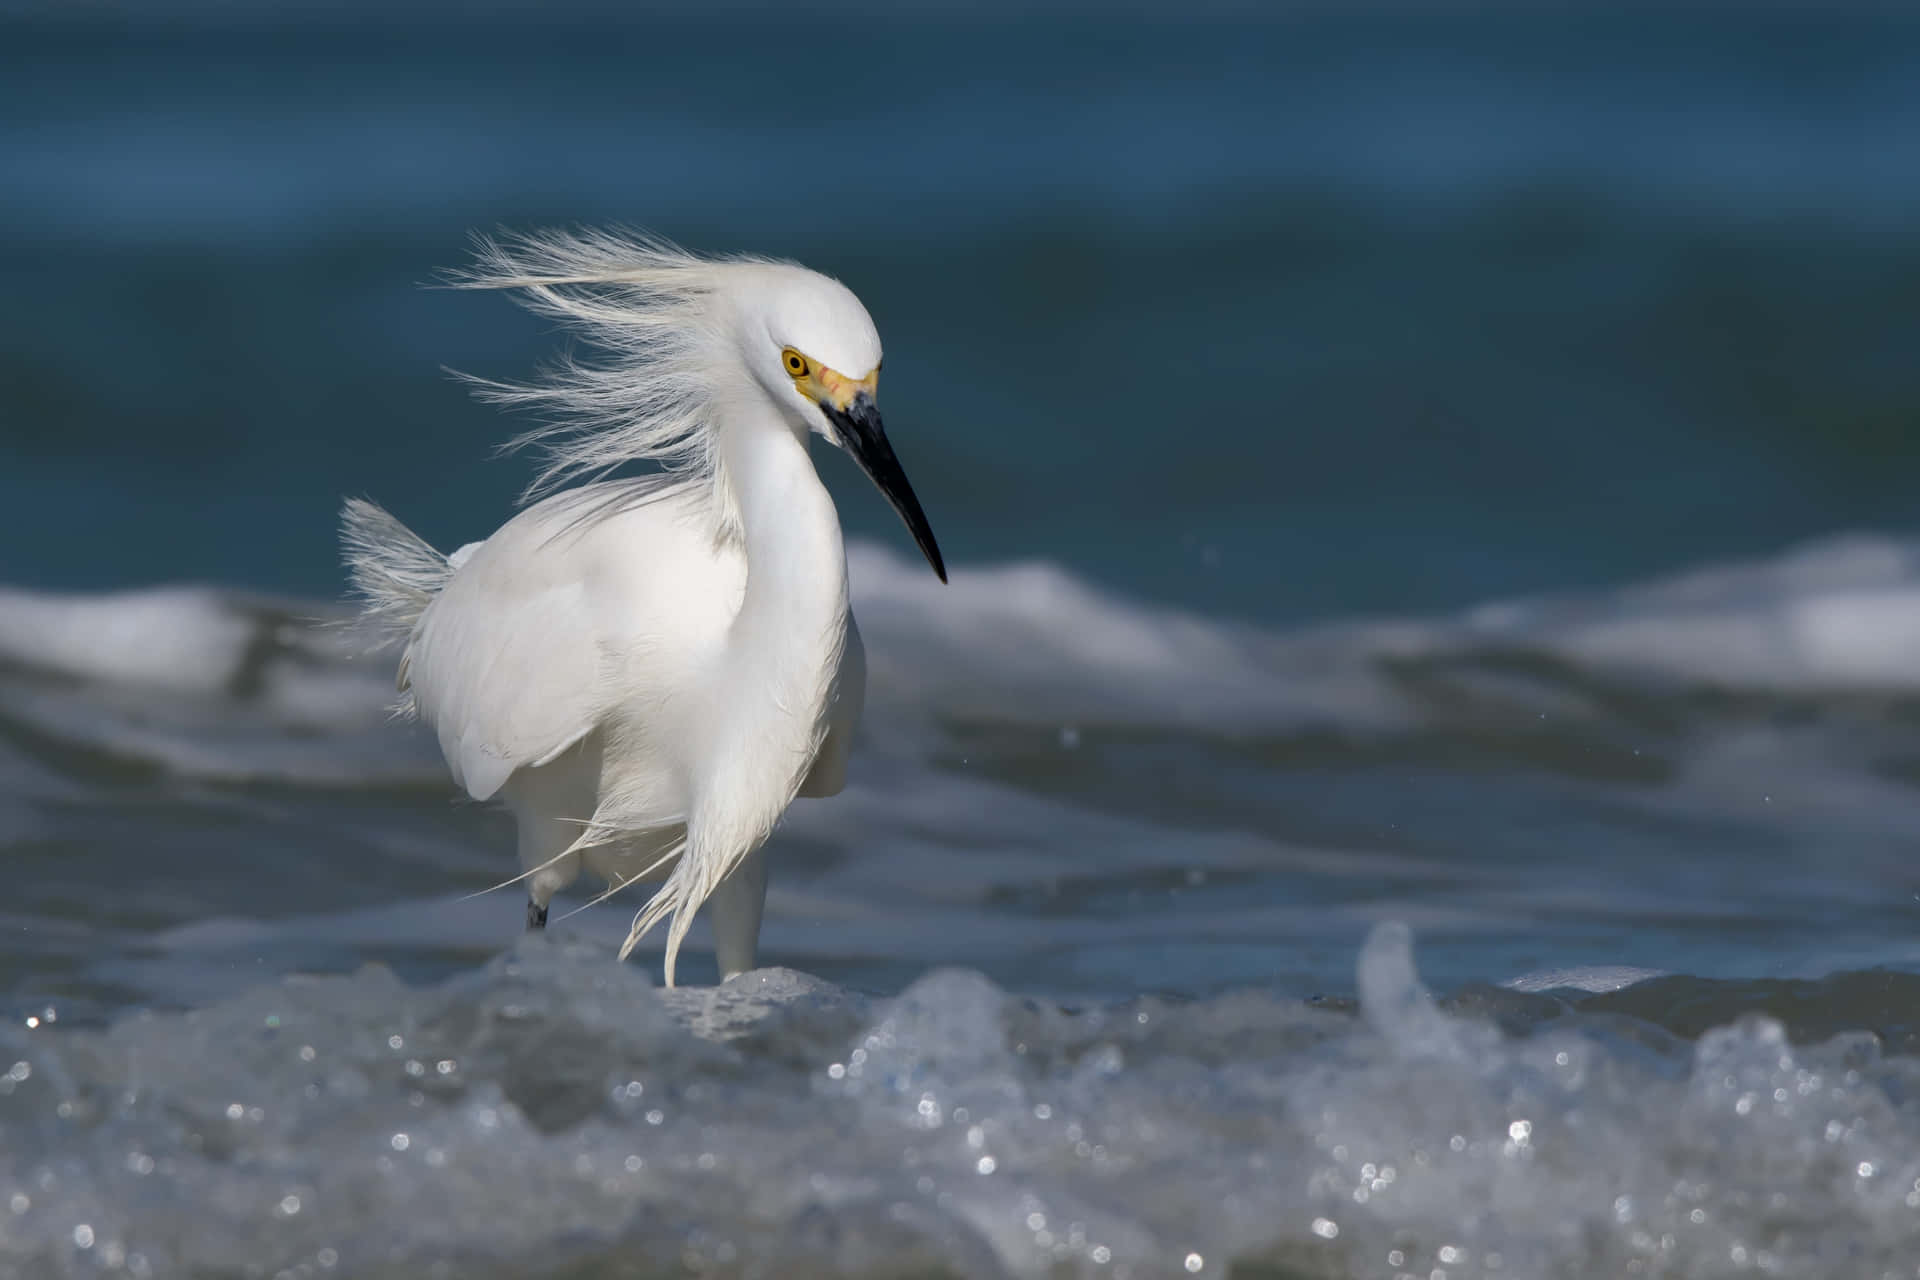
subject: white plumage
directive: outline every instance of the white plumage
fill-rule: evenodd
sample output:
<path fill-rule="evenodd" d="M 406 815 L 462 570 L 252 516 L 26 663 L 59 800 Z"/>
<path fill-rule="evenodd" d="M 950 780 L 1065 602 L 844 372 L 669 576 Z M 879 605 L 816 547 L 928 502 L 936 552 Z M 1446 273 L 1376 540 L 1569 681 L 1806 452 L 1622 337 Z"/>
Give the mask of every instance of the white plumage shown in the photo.
<path fill-rule="evenodd" d="M 654 923 L 671 915 L 663 976 L 672 986 L 678 949 L 696 910 L 710 898 L 722 977 L 753 967 L 766 878 L 759 849 L 794 796 L 837 793 L 864 695 L 864 654 L 848 605 L 845 558 L 836 511 L 807 454 L 811 432 L 849 450 L 893 503 L 944 580 L 938 548 L 882 430 L 874 398 L 882 349 L 870 317 L 844 285 L 790 263 L 700 259 L 657 240 L 602 234 L 546 236 L 484 246 L 468 287 L 521 289 L 533 307 L 575 324 L 610 357 L 599 363 L 566 362 L 536 387 L 483 386 L 492 399 L 550 410 L 552 422 L 529 436 L 549 450 L 533 503 L 489 538 L 444 558 L 378 507 L 354 500 L 344 512 L 347 559 L 369 623 L 406 641 L 397 679 L 407 707 L 433 728 L 456 782 L 475 800 L 502 799 L 517 819 L 531 925 L 544 924 L 547 902 L 585 867 L 616 889 L 639 879 L 666 879 L 636 918 L 622 958 Z M 662 474 L 557 487 L 639 459 L 663 464 Z"/>

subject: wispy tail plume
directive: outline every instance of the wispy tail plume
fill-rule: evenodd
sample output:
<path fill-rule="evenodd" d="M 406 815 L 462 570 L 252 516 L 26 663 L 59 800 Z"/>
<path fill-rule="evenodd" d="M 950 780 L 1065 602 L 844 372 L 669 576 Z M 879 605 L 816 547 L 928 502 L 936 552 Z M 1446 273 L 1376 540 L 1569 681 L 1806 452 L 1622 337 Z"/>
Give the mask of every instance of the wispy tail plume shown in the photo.
<path fill-rule="evenodd" d="M 342 510 L 342 543 L 353 591 L 362 603 L 362 623 L 383 640 L 407 641 L 420 617 L 451 574 L 449 560 L 378 505 L 362 499 L 348 499 Z"/>

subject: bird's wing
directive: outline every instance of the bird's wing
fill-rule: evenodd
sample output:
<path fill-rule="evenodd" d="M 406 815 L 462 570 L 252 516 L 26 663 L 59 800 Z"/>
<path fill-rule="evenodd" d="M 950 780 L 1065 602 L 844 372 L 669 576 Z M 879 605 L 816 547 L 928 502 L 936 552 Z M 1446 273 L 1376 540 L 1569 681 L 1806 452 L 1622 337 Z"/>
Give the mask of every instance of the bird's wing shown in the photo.
<path fill-rule="evenodd" d="M 435 731 L 455 780 L 475 799 L 490 799 L 518 769 L 546 765 L 591 732 L 614 707 L 656 702 L 661 691 L 675 688 L 723 636 L 744 588 L 745 564 L 736 550 L 719 548 L 704 517 L 701 489 L 651 476 L 564 491 L 528 508 L 483 543 L 463 548 L 449 559 L 455 571 L 420 620 L 405 660 L 415 707 Z M 646 662 L 636 671 L 634 653 L 645 652 Z"/>
<path fill-rule="evenodd" d="M 551 577 L 515 589 L 510 575 L 473 573 L 462 568 L 422 619 L 407 658 L 416 708 L 434 730 L 455 780 L 476 800 L 489 799 L 520 768 L 548 763 L 591 731 L 602 715 L 604 643 L 583 582 Z"/>
<path fill-rule="evenodd" d="M 454 572 L 419 621 L 404 661 L 415 707 L 435 732 L 455 780 L 477 801 L 491 798 L 518 769 L 546 764 L 586 736 L 599 721 L 609 703 L 607 665 L 620 639 L 611 633 L 599 542 L 590 523 L 579 537 L 567 535 L 584 512 L 612 511 L 631 485 L 592 487 L 556 496 L 526 510 L 482 543 L 465 545 L 448 560 Z"/>

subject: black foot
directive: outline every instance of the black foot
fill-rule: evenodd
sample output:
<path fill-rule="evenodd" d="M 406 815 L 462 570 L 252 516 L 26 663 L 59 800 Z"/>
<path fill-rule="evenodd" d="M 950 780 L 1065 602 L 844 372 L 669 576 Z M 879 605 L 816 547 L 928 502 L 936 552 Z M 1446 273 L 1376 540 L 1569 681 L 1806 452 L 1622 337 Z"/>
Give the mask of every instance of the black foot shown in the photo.
<path fill-rule="evenodd" d="M 528 931 L 540 930 L 545 928 L 548 918 L 548 907 L 538 904 L 529 897 L 526 913 L 526 926 Z"/>

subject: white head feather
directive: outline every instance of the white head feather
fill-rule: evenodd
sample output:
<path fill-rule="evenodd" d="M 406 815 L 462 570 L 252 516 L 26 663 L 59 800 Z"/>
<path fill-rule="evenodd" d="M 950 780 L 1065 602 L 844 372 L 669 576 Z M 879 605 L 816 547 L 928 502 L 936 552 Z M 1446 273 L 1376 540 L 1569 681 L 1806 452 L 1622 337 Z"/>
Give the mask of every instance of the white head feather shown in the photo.
<path fill-rule="evenodd" d="M 751 256 L 704 258 L 656 237 L 634 232 L 545 231 L 503 240 L 481 238 L 475 266 L 451 279 L 457 287 L 520 290 L 529 309 L 565 321 L 609 358 L 597 362 L 565 355 L 532 386 L 472 380 L 492 402 L 542 411 L 549 421 L 508 443 L 508 450 L 539 444 L 547 459 L 523 497 L 529 501 L 575 481 L 599 479 L 628 462 L 653 461 L 679 481 L 710 482 L 725 493 L 713 439 L 731 399 L 758 389 L 787 411 L 795 426 L 833 436 L 819 408 L 795 396 L 779 359 L 786 345 L 857 379 L 878 367 L 882 354 L 877 329 L 856 295 L 836 280 L 795 264 Z"/>

